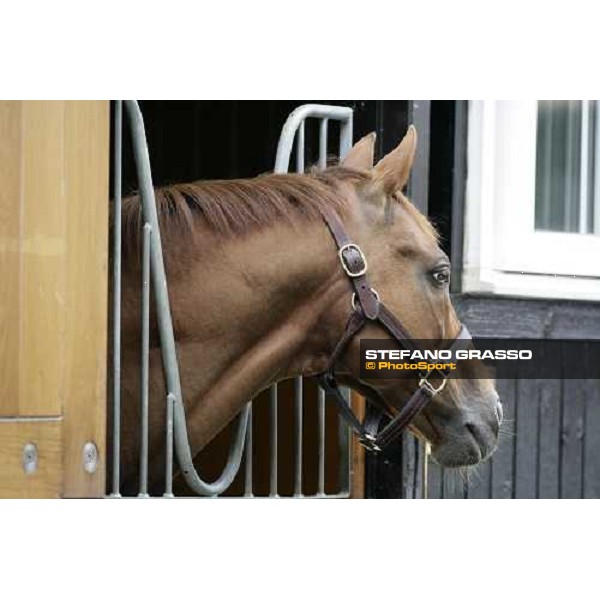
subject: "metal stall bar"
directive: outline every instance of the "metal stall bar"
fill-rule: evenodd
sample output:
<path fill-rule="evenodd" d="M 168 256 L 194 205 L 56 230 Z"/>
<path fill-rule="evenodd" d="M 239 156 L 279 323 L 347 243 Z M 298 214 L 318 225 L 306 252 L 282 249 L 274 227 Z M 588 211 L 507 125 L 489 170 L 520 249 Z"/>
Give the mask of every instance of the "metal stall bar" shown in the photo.
<path fill-rule="evenodd" d="M 142 256 L 142 315 L 141 330 L 142 334 L 141 343 L 140 395 L 140 423 L 141 427 L 140 444 L 140 485 L 138 497 L 145 498 L 149 497 L 147 492 L 148 482 L 148 466 L 149 404 L 149 336 L 150 296 L 150 264 L 151 226 L 146 222 L 143 227 Z"/>
<path fill-rule="evenodd" d="M 320 387 L 318 389 L 318 426 L 319 436 L 318 459 L 318 481 L 317 496 L 325 496 L 325 461 L 326 409 L 325 405 L 326 399 L 324 390 Z M 328 119 L 325 118 L 320 121 L 319 142 L 319 168 L 325 169 L 327 165 L 328 126 Z"/>
<path fill-rule="evenodd" d="M 319 387 L 318 392 L 318 422 L 319 436 L 318 459 L 318 488 L 317 495 L 321 496 L 325 495 L 325 425 L 326 425 L 325 420 L 325 393 L 323 389 Z"/>
<path fill-rule="evenodd" d="M 113 428 L 112 451 L 113 455 L 112 474 L 112 490 L 111 497 L 120 497 L 120 436 L 121 414 L 121 294 L 121 235 L 122 157 L 122 101 L 116 101 L 115 106 L 114 151 L 114 212 L 113 235 L 113 391 Z"/>
<path fill-rule="evenodd" d="M 294 454 L 295 467 L 294 474 L 294 497 L 302 497 L 302 472 L 303 462 L 302 458 L 303 454 L 303 377 L 296 377 L 294 381 L 294 403 L 295 425 Z"/>
<path fill-rule="evenodd" d="M 343 158 L 352 146 L 352 118 L 353 112 L 351 108 L 346 107 L 312 104 L 307 104 L 297 108 L 291 113 L 283 127 L 278 144 L 274 172 L 279 173 L 288 173 L 290 159 L 295 135 L 300 125 L 308 118 L 314 118 L 336 120 L 340 122 L 340 158 Z"/>
<path fill-rule="evenodd" d="M 327 166 L 327 155 L 328 133 L 328 125 L 329 119 L 325 118 L 320 121 L 319 142 L 319 168 L 324 170 Z"/>
<path fill-rule="evenodd" d="M 240 415 L 234 441 L 231 445 L 227 463 L 220 477 L 212 483 L 204 482 L 195 469 L 187 432 L 185 411 L 182 396 L 174 335 L 167 288 L 167 283 L 163 259 L 161 241 L 147 145 L 142 114 L 136 101 L 125 101 L 131 132 L 133 149 L 144 219 L 152 227 L 153 234 L 150 246 L 150 261 L 162 357 L 166 380 L 168 395 L 173 398 L 173 417 L 175 449 L 181 470 L 189 487 L 200 495 L 215 496 L 227 489 L 235 477 L 239 469 L 244 449 L 250 405 L 245 406 Z"/>
<path fill-rule="evenodd" d="M 244 497 L 253 497 L 253 432 L 252 405 L 250 402 L 248 414 L 248 422 L 246 431 L 245 454 L 245 484 Z"/>
<path fill-rule="evenodd" d="M 294 385 L 294 403 L 295 425 L 295 438 L 294 455 L 295 465 L 294 488 L 294 497 L 302 497 L 302 478 L 303 456 L 303 380 L 301 376 L 295 378 Z M 302 174 L 305 170 L 305 123 L 303 120 L 298 127 L 296 141 L 296 172 Z"/>
<path fill-rule="evenodd" d="M 163 495 L 166 498 L 172 498 L 174 497 L 172 489 L 173 471 L 173 443 L 174 429 L 173 425 L 174 405 L 175 397 L 171 394 L 167 394 L 166 421 L 166 446 L 165 483 L 165 491 Z"/>
<path fill-rule="evenodd" d="M 282 130 L 278 145 L 274 172 L 279 173 L 287 173 L 294 142 L 296 138 L 296 171 L 300 173 L 304 172 L 305 132 L 305 122 L 307 118 L 320 118 L 319 131 L 319 168 L 325 168 L 327 164 L 328 126 L 329 119 L 340 121 L 339 159 L 343 158 L 352 146 L 352 119 L 353 113 L 352 108 L 326 105 L 308 104 L 299 107 L 290 114 Z M 294 394 L 295 431 L 294 464 L 295 469 L 294 486 L 294 497 L 302 497 L 302 465 L 303 405 L 303 392 L 302 377 L 295 378 Z M 318 397 L 318 427 L 319 433 L 318 462 L 318 485 L 317 496 L 321 497 L 325 495 L 325 393 L 319 388 Z M 350 460 L 350 438 L 347 425 L 340 418 L 339 429 L 340 454 Z M 350 491 L 350 476 L 348 467 L 342 463 L 340 467 L 339 480 L 341 492 L 335 496 L 345 497 Z M 277 437 L 276 419 L 271 414 L 272 422 L 275 426 L 271 433 L 271 441 Z M 349 390 L 344 390 L 345 398 L 350 402 Z M 271 411 L 276 410 L 276 390 L 275 401 L 271 405 Z M 273 485 L 271 485 L 271 495 L 273 495 Z"/>

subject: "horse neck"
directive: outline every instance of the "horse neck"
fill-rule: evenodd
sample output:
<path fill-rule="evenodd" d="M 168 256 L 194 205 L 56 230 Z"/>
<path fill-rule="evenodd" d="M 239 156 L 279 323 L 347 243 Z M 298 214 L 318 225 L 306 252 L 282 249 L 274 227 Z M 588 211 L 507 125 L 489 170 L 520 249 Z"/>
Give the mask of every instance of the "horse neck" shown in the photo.
<path fill-rule="evenodd" d="M 220 240 L 206 232 L 197 232 L 200 238 L 194 246 L 199 249 L 196 264 L 170 279 L 171 308 L 176 331 L 177 354 L 188 421 L 188 430 L 194 454 L 211 440 L 235 415 L 246 402 L 271 383 L 300 374 L 310 374 L 324 369 L 329 355 L 342 330 L 347 313 L 348 283 L 341 273 L 335 248 L 323 223 L 305 223 L 293 228 L 283 225 L 256 232 L 237 239 Z M 156 348 L 151 357 L 151 395 L 164 398 Z M 138 378 L 133 367 L 129 383 L 132 405 Z M 157 424 L 162 417 L 162 413 L 156 415 Z M 342 314 L 342 299 L 346 314 Z"/>
<path fill-rule="evenodd" d="M 183 344 L 193 344 L 202 355 L 204 368 L 216 374 L 229 365 L 248 363 L 265 378 L 265 385 L 275 380 L 317 370 L 338 329 L 332 321 L 330 312 L 347 290 L 347 284 L 339 266 L 336 249 L 323 223 L 299 223 L 294 226 L 281 225 L 225 241 L 199 233 L 198 247 L 202 249 L 201 258 L 185 278 L 181 278 L 171 292 L 175 322 L 180 323 L 178 337 Z"/>

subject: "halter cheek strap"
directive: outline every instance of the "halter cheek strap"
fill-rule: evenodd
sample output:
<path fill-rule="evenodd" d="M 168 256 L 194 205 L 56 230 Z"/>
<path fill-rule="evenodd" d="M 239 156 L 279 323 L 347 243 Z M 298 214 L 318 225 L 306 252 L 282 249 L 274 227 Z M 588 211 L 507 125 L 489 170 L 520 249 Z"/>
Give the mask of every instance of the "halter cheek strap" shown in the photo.
<path fill-rule="evenodd" d="M 361 444 L 369 451 L 376 452 L 380 451 L 397 438 L 433 397 L 442 391 L 446 383 L 450 372 L 436 369 L 435 373 L 443 379 L 436 388 L 429 379 L 432 371 L 420 377 L 417 390 L 412 394 L 400 411 L 394 412 L 374 389 L 365 394 L 368 404 L 365 419 L 362 423 L 352 410 L 339 388 L 335 375 L 335 364 L 348 347 L 353 339 L 369 321 L 379 323 L 403 348 L 411 351 L 417 349 L 417 345 L 401 322 L 383 303 L 374 289 L 370 286 L 367 276 L 368 266 L 366 258 L 359 246 L 350 240 L 341 221 L 335 212 L 327 209 L 322 216 L 336 244 L 341 265 L 353 288 L 352 309 L 343 334 L 331 354 L 326 371 L 318 376 L 319 383 L 326 393 L 335 399 L 340 413 L 357 435 Z M 448 349 L 454 350 L 468 343 L 471 337 L 466 327 L 461 324 L 461 330 Z M 385 416 L 390 418 L 389 423 L 380 431 L 380 424 Z"/>

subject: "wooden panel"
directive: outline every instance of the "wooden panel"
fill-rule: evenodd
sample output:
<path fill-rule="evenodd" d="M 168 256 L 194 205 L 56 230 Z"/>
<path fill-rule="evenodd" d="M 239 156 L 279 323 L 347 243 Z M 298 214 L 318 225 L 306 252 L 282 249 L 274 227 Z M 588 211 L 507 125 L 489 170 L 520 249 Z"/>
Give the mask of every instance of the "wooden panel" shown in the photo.
<path fill-rule="evenodd" d="M 583 494 L 583 442 L 585 403 L 588 382 L 579 380 L 563 380 L 563 405 L 562 410 L 561 449 L 560 471 L 561 475 L 560 488 L 560 494 L 562 498 L 581 498 Z"/>
<path fill-rule="evenodd" d="M 20 311 L 19 293 L 20 279 L 19 243 L 20 235 L 20 213 L 19 208 L 21 177 L 20 163 L 21 159 L 21 104 L 16 102 L 0 102 L 0 285 L 0 416 L 16 415 L 18 411 L 19 389 L 19 333 Z"/>
<path fill-rule="evenodd" d="M 401 441 L 393 443 L 386 447 L 383 451 L 376 454 L 370 453 L 366 454 L 365 458 L 366 468 L 366 488 L 365 490 L 367 498 L 402 498 L 404 490 L 402 468 L 403 460 L 402 445 Z"/>
<path fill-rule="evenodd" d="M 68 214 L 67 227 L 67 289 L 65 309 L 68 315 L 66 330 L 64 425 L 64 482 L 63 495 L 80 497 L 103 496 L 105 489 L 106 385 L 108 222 L 109 102 L 68 102 L 66 106 L 65 135 L 65 174 Z M 92 439 L 99 449 L 99 465 L 95 474 L 88 474 L 82 467 L 82 446 Z"/>
<path fill-rule="evenodd" d="M 65 416 L 64 452 L 58 451 L 51 456 L 65 456 L 65 474 L 51 478 L 52 485 L 38 484 L 36 479 L 17 478 L 8 493 L 15 496 L 19 484 L 24 484 L 23 495 L 58 495 L 64 478 L 66 495 L 96 496 L 104 494 L 107 264 L 109 121 L 109 102 L 35 102 L 0 102 L 0 271 L 3 275 L 0 296 L 0 416 L 18 418 L 7 422 L 18 428 L 18 436 L 29 434 L 59 436 L 51 433 L 59 428 L 46 418 Z M 88 440 L 94 440 L 100 449 L 100 464 L 96 475 L 90 476 L 83 471 L 82 446 Z M 0 444 L 0 461 L 7 466 L 13 458 L 14 431 L 3 424 L 5 435 Z"/>
<path fill-rule="evenodd" d="M 505 298 L 490 296 L 453 295 L 453 302 L 460 317 L 475 337 L 492 337 L 575 339 L 600 339 L 600 303 L 594 302 Z"/>
<path fill-rule="evenodd" d="M 561 380 L 538 380 L 540 402 L 539 407 L 539 476 L 538 498 L 555 499 L 559 497 L 559 471 L 560 459 L 559 455 L 560 439 Z"/>
<path fill-rule="evenodd" d="M 64 363 L 64 329 L 66 321 L 65 267 L 66 249 L 66 205 L 64 195 L 64 102 L 35 102 L 22 103 L 22 156 L 21 255 L 20 378 L 19 416 L 59 415 L 61 411 L 63 378 L 61 370 Z"/>
<path fill-rule="evenodd" d="M 61 423 L 59 419 L 51 420 L 41 419 L 19 420 L 7 419 L 0 421 L 0 486 L 0 498 L 56 498 L 60 496 L 61 484 Z M 22 463 L 23 449 L 28 442 L 34 443 L 37 447 L 38 457 L 38 465 L 36 471 L 30 474 L 25 474 Z"/>
<path fill-rule="evenodd" d="M 516 412 L 515 469 L 515 498 L 535 498 L 537 494 L 538 462 L 538 399 L 537 380 L 517 380 Z"/>
<path fill-rule="evenodd" d="M 491 461 L 486 462 L 478 465 L 470 470 L 467 482 L 467 498 L 472 499 L 486 499 L 490 497 L 491 481 Z"/>
<path fill-rule="evenodd" d="M 413 479 L 414 485 L 413 498 L 418 499 L 422 499 L 425 497 L 425 493 L 424 474 L 425 476 L 424 464 L 427 459 L 425 442 L 415 438 L 415 448 L 416 468 L 416 472 Z"/>
<path fill-rule="evenodd" d="M 427 100 L 413 100 L 408 103 L 408 121 L 416 127 L 418 136 L 418 143 L 408 188 L 408 196 L 416 207 L 424 214 L 428 215 L 429 193 L 429 169 L 430 147 L 430 125 L 431 101 Z"/>
<path fill-rule="evenodd" d="M 402 448 L 402 497 L 408 499 L 414 499 L 422 497 L 422 488 L 421 484 L 422 474 L 422 464 L 420 458 L 422 453 L 419 440 L 409 433 L 404 433 L 401 440 Z"/>
<path fill-rule="evenodd" d="M 428 483 L 427 498 L 432 499 L 441 499 L 443 490 L 443 477 L 442 468 L 429 457 L 428 468 Z"/>
<path fill-rule="evenodd" d="M 351 490 L 351 497 L 357 499 L 363 499 L 365 496 L 365 448 L 359 443 L 356 435 L 351 434 L 351 463 L 352 467 Z M 352 405 L 356 415 L 362 421 L 365 415 L 365 399 L 356 392 L 352 392 L 351 396 L 352 400 Z"/>
<path fill-rule="evenodd" d="M 598 381 L 588 381 L 588 393 L 586 403 L 584 443 L 584 498 L 600 498 L 600 386 Z"/>
<path fill-rule="evenodd" d="M 491 494 L 493 498 L 512 498 L 514 491 L 514 476 L 515 428 L 516 382 L 512 380 L 497 380 L 497 389 L 504 409 L 504 422 L 499 439 L 499 446 L 496 452 L 491 458 Z"/>
<path fill-rule="evenodd" d="M 444 499 L 464 499 L 466 496 L 468 474 L 461 470 L 444 468 L 442 469 L 443 475 L 443 487 L 442 494 Z"/>

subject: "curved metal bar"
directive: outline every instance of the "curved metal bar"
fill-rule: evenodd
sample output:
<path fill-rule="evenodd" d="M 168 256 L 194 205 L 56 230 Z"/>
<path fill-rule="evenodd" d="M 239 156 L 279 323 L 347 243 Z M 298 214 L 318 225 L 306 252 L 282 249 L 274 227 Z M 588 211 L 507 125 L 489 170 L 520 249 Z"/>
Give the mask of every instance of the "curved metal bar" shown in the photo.
<path fill-rule="evenodd" d="M 158 325 L 162 357 L 168 393 L 174 396 L 174 428 L 175 448 L 179 464 L 187 483 L 192 490 L 201 495 L 214 496 L 226 490 L 232 482 L 239 469 L 243 453 L 250 405 L 248 404 L 242 409 L 234 441 L 231 447 L 227 463 L 221 476 L 211 484 L 202 480 L 195 469 L 187 432 L 185 411 L 183 403 L 166 279 L 159 226 L 143 119 L 138 103 L 133 100 L 124 101 L 127 111 L 132 138 L 138 181 L 145 220 L 150 224 L 153 232 L 150 256 Z"/>
<path fill-rule="evenodd" d="M 342 158 L 352 146 L 352 120 L 353 110 L 347 107 L 313 104 L 307 104 L 299 107 L 290 114 L 282 130 L 278 144 L 274 172 L 279 173 L 288 173 L 290 158 L 296 132 L 301 124 L 309 117 L 341 121 L 340 136 L 340 158 Z"/>

